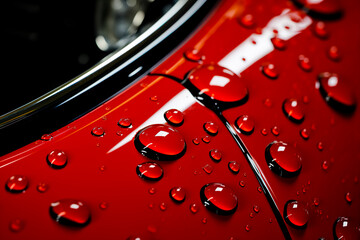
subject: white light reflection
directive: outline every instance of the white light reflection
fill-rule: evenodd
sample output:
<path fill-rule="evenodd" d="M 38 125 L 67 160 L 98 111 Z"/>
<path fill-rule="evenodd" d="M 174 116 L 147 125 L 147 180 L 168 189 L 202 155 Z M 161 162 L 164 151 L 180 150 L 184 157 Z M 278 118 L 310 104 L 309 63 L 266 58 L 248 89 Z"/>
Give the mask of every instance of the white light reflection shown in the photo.
<path fill-rule="evenodd" d="M 164 116 L 163 116 L 166 111 L 170 109 L 176 109 L 180 111 L 184 111 L 187 109 L 197 101 L 195 99 L 187 89 L 184 89 L 171 99 L 162 107 L 155 113 L 137 128 L 135 129 L 123 139 L 108 151 L 107 153 L 110 153 L 120 148 L 124 145 L 131 141 L 138 131 L 146 126 L 153 124 L 164 124 L 165 122 Z"/>
<path fill-rule="evenodd" d="M 211 80 L 209 84 L 211 86 L 216 86 L 223 87 L 227 85 L 230 81 L 230 79 L 225 77 L 219 76 L 214 76 Z"/>
<path fill-rule="evenodd" d="M 301 21 L 297 22 L 292 21 L 291 18 L 293 12 L 290 12 L 290 9 L 285 9 L 280 15 L 273 18 L 268 22 L 267 26 L 264 27 L 261 34 L 252 34 L 243 42 L 219 62 L 219 65 L 229 69 L 235 73 L 239 74 L 257 61 L 265 56 L 274 50 L 274 47 L 271 41 L 272 38 L 275 37 L 274 29 L 278 30 L 277 31 L 277 37 L 283 40 L 288 40 L 298 34 L 309 26 L 312 22 L 311 17 L 305 16 Z M 246 58 L 246 61 L 241 61 L 242 58 Z M 253 43 L 255 40 L 256 44 Z"/>

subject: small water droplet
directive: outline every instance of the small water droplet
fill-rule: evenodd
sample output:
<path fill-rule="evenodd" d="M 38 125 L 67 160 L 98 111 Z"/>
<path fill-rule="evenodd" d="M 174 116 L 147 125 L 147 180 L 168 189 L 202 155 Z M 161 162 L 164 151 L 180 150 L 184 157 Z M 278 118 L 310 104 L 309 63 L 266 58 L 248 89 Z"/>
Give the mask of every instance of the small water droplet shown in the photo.
<path fill-rule="evenodd" d="M 247 224 L 245 227 L 245 229 L 248 233 L 251 229 L 251 226 Z"/>
<path fill-rule="evenodd" d="M 328 170 L 330 163 L 326 160 L 324 160 L 322 164 L 322 169 L 326 171 L 327 170 Z"/>
<path fill-rule="evenodd" d="M 166 203 L 162 202 L 162 204 L 161 202 L 159 207 L 161 211 L 166 211 L 167 207 Z"/>
<path fill-rule="evenodd" d="M 37 190 L 38 192 L 43 193 L 47 191 L 48 189 L 48 185 L 45 183 L 39 183 L 37 186 Z"/>
<path fill-rule="evenodd" d="M 296 123 L 301 123 L 304 119 L 305 116 L 301 102 L 296 99 L 286 99 L 283 103 L 283 104 L 282 108 L 285 115 L 287 117 L 292 121 Z"/>
<path fill-rule="evenodd" d="M 102 210 L 104 210 L 108 208 L 108 203 L 103 201 L 103 203 L 102 201 L 99 205 L 99 208 Z"/>
<path fill-rule="evenodd" d="M 156 181 L 160 180 L 163 176 L 163 170 L 159 164 L 151 162 L 147 162 L 145 163 L 140 164 L 136 167 L 136 171 L 139 177 L 143 178 L 147 180 L 151 180 Z"/>
<path fill-rule="evenodd" d="M 60 150 L 53 150 L 48 154 L 46 159 L 49 166 L 55 169 L 60 169 L 65 167 L 67 163 L 67 158 L 68 160 L 66 153 Z"/>
<path fill-rule="evenodd" d="M 19 219 L 15 219 L 11 221 L 10 221 L 9 225 L 9 229 L 13 232 L 19 232 L 24 229 L 25 225 L 25 222 L 23 220 Z"/>
<path fill-rule="evenodd" d="M 299 55 L 298 62 L 299 65 L 301 69 L 307 72 L 310 72 L 312 69 L 312 65 L 309 58 L 303 55 Z"/>
<path fill-rule="evenodd" d="M 205 217 L 202 219 L 202 223 L 205 224 L 207 223 L 207 218 Z"/>
<path fill-rule="evenodd" d="M 351 112 L 355 110 L 356 105 L 356 101 L 355 94 L 352 89 L 347 86 L 342 79 L 340 79 L 338 75 L 334 73 L 325 72 L 318 75 L 318 79 L 320 84 L 319 90 L 321 94 L 327 103 L 333 108 L 339 111 L 346 112 Z"/>
<path fill-rule="evenodd" d="M 218 133 L 218 128 L 219 128 L 217 124 L 213 122 L 206 122 L 203 126 L 204 130 L 209 134 L 213 136 L 216 136 Z"/>
<path fill-rule="evenodd" d="M 151 95 L 150 100 L 154 102 L 158 101 L 158 97 L 155 95 L 153 96 L 152 97 Z"/>
<path fill-rule="evenodd" d="M 323 143 L 320 141 L 317 143 L 317 148 L 319 151 L 323 151 L 324 147 Z"/>
<path fill-rule="evenodd" d="M 305 204 L 302 202 L 295 200 L 290 200 L 285 204 L 284 211 L 284 218 L 287 223 L 291 226 L 295 228 L 305 228 L 308 222 L 309 218 L 309 212 Z"/>
<path fill-rule="evenodd" d="M 285 177 L 293 177 L 299 174 L 301 170 L 302 166 L 302 160 L 296 149 L 285 143 L 276 141 L 269 144 L 266 148 L 265 153 L 265 157 L 269 167 L 272 171 L 280 176 Z"/>
<path fill-rule="evenodd" d="M 239 173 L 240 169 L 240 164 L 238 162 L 234 161 L 230 161 L 228 164 L 228 167 L 231 172 L 235 174 Z"/>
<path fill-rule="evenodd" d="M 199 211 L 199 207 L 196 203 L 192 203 L 190 206 L 190 211 L 195 214 L 196 213 Z"/>
<path fill-rule="evenodd" d="M 202 138 L 202 141 L 207 144 L 211 142 L 211 137 L 210 136 L 206 136 Z"/>
<path fill-rule="evenodd" d="M 337 46 L 331 46 L 328 51 L 328 56 L 331 60 L 335 61 L 339 61 L 340 59 L 340 55 L 339 50 Z"/>
<path fill-rule="evenodd" d="M 199 145 L 200 143 L 200 142 L 199 138 L 195 138 L 191 141 L 196 145 Z"/>
<path fill-rule="evenodd" d="M 264 100 L 264 105 L 269 108 L 272 107 L 273 104 L 272 103 L 271 99 L 267 98 Z"/>
<path fill-rule="evenodd" d="M 270 63 L 265 63 L 267 64 L 262 65 L 261 70 L 264 75 L 271 79 L 275 79 L 278 78 L 278 74 L 279 75 L 274 64 Z"/>
<path fill-rule="evenodd" d="M 359 239 L 360 237 L 360 232 L 359 227 L 355 227 L 355 223 L 348 218 L 346 217 L 339 217 L 335 222 L 333 228 L 334 239 L 347 239 Z"/>
<path fill-rule="evenodd" d="M 345 195 L 345 199 L 347 203 L 351 204 L 352 202 L 352 194 L 349 192 L 348 191 Z"/>
<path fill-rule="evenodd" d="M 246 14 L 244 15 L 239 18 L 239 22 L 243 27 L 248 28 L 252 28 L 256 25 L 255 24 L 254 18 L 252 14 Z"/>
<path fill-rule="evenodd" d="M 261 134 L 264 136 L 267 136 L 268 134 L 268 130 L 264 128 L 264 129 L 261 130 Z"/>
<path fill-rule="evenodd" d="M 132 126 L 132 122 L 131 119 L 127 118 L 121 118 L 118 122 L 118 126 L 122 127 L 123 128 L 130 128 Z"/>
<path fill-rule="evenodd" d="M 53 136 L 50 134 L 45 134 L 41 136 L 41 140 L 44 141 L 49 141 L 53 139 Z"/>
<path fill-rule="evenodd" d="M 316 197 L 313 199 L 314 206 L 317 206 L 315 207 L 319 206 L 320 203 L 320 199 Z"/>
<path fill-rule="evenodd" d="M 200 52 L 196 49 L 189 49 L 184 52 L 184 57 L 188 60 L 194 62 L 198 62 L 202 60 L 203 60 L 204 56 L 202 56 Z"/>
<path fill-rule="evenodd" d="M 154 124 L 144 128 L 137 133 L 134 141 L 136 149 L 143 155 L 149 158 L 156 160 L 173 160 L 177 159 L 181 157 L 185 154 L 186 146 L 185 140 L 181 134 L 177 130 L 170 126 L 158 124 Z"/>
<path fill-rule="evenodd" d="M 50 214 L 53 219 L 57 222 L 62 223 L 60 224 L 75 226 L 79 227 L 87 225 L 90 221 L 91 216 L 90 209 L 82 202 L 77 200 L 69 199 L 64 199 L 56 202 L 51 203 L 50 206 Z"/>
<path fill-rule="evenodd" d="M 101 127 L 94 127 L 91 132 L 92 135 L 97 137 L 101 137 L 104 136 L 105 132 L 103 128 Z"/>
<path fill-rule="evenodd" d="M 211 174 L 213 170 L 213 167 L 211 165 L 207 164 L 203 167 L 203 170 L 206 172 L 204 173 Z"/>
<path fill-rule="evenodd" d="M 27 188 L 29 184 L 27 177 L 20 175 L 12 175 L 7 181 L 5 185 L 7 191 L 14 193 L 19 193 L 24 192 Z"/>
<path fill-rule="evenodd" d="M 174 201 L 178 203 L 180 203 L 184 202 L 184 201 L 186 197 L 186 192 L 184 188 L 180 187 L 173 187 L 170 191 L 169 196 L 170 194 L 170 198 Z"/>
<path fill-rule="evenodd" d="M 274 49 L 283 50 L 286 48 L 286 41 L 278 37 L 274 37 L 270 39 L 272 40 L 271 41 L 273 45 L 276 48 Z"/>
<path fill-rule="evenodd" d="M 147 228 L 148 231 L 152 233 L 156 233 L 157 231 L 157 230 L 156 226 L 153 225 L 149 225 Z"/>
<path fill-rule="evenodd" d="M 329 35 L 326 25 L 323 21 L 319 21 L 314 24 L 314 31 L 315 35 L 321 39 L 325 39 L 329 37 Z"/>
<path fill-rule="evenodd" d="M 254 131 L 255 125 L 254 120 L 250 117 L 247 115 L 243 115 L 239 117 L 238 117 L 235 122 L 235 125 L 240 132 L 244 134 L 249 135 Z"/>
<path fill-rule="evenodd" d="M 263 192 L 262 188 L 260 187 L 261 186 L 257 187 L 258 192 L 261 193 Z"/>
<path fill-rule="evenodd" d="M 210 158 L 216 162 L 219 162 L 222 158 L 222 153 L 217 149 L 213 149 L 209 151 Z"/>
<path fill-rule="evenodd" d="M 171 109 L 167 111 L 166 111 L 164 115 L 165 120 L 170 124 L 176 126 L 181 126 L 183 124 L 184 120 L 184 114 L 180 111 L 176 109 Z"/>
<path fill-rule="evenodd" d="M 207 184 L 201 188 L 200 195 L 201 200 L 206 208 L 220 215 L 228 215 L 232 214 L 236 211 L 238 203 L 237 197 L 234 192 L 231 188 L 223 184 L 219 183 L 211 183 Z"/>
<path fill-rule="evenodd" d="M 152 187 L 151 186 L 148 190 L 149 194 L 154 195 L 156 192 L 156 188 Z"/>
<path fill-rule="evenodd" d="M 246 184 L 245 181 L 242 180 L 240 181 L 239 182 L 240 187 L 245 187 Z"/>
<path fill-rule="evenodd" d="M 259 213 L 260 211 L 260 207 L 258 205 L 254 205 L 253 208 L 253 209 L 255 213 Z"/>
<path fill-rule="evenodd" d="M 277 126 L 273 126 L 271 130 L 272 134 L 275 136 L 279 136 L 280 132 L 280 130 Z"/>
<path fill-rule="evenodd" d="M 310 136 L 310 130 L 306 128 L 300 130 L 300 135 L 304 140 L 308 140 Z"/>

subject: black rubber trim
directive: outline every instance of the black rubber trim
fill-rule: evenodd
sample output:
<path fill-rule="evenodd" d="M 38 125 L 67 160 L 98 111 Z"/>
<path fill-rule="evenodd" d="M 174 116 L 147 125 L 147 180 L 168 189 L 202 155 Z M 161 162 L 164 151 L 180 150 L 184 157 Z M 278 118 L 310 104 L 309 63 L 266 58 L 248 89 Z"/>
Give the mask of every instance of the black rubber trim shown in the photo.
<path fill-rule="evenodd" d="M 64 88 L 55 89 L 50 96 L 44 96 L 34 100 L 34 104 L 28 104 L 4 115 L 0 116 L 0 137 L 2 140 L 2 145 L 0 149 L 0 156 L 10 152 L 38 139 L 45 133 L 50 133 L 64 126 L 87 113 L 106 101 L 138 80 L 144 75 L 149 73 L 153 67 L 185 40 L 197 27 L 205 18 L 217 3 L 219 1 L 209 0 L 190 0 L 185 2 L 183 7 L 167 22 L 161 25 L 157 31 L 128 51 L 115 59 L 114 55 L 109 56 L 97 65 L 74 79 L 79 81 L 70 80 L 74 83 Z M 102 67 L 102 64 L 112 58 L 114 59 Z"/>

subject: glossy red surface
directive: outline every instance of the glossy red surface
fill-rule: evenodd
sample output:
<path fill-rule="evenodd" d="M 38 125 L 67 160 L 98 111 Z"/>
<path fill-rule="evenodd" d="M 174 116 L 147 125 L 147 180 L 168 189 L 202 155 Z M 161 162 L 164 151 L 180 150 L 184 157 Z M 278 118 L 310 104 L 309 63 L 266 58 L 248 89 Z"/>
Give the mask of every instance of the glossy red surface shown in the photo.
<path fill-rule="evenodd" d="M 222 2 L 200 29 L 162 63 L 153 70 L 151 74 L 164 74 L 184 80 L 191 70 L 194 75 L 200 69 L 205 71 L 197 81 L 190 81 L 199 90 L 216 100 L 225 101 L 236 101 L 243 98 L 245 86 L 249 100 L 242 105 L 223 110 L 221 117 L 197 102 L 190 92 L 170 78 L 147 76 L 126 90 L 93 111 L 54 133 L 49 141 L 38 141 L 0 158 L 0 183 L 5 184 L 12 175 L 19 174 L 29 179 L 29 186 L 23 193 L 15 194 L 3 189 L 0 200 L 0 239 L 66 238 L 109 239 L 117 238 L 171 239 L 264 239 L 270 236 L 274 239 L 284 238 L 289 230 L 292 239 L 329 239 L 350 233 L 354 239 L 359 239 L 360 211 L 359 198 L 360 154 L 358 147 L 360 140 L 360 114 L 356 107 L 344 113 L 331 105 L 322 94 L 318 77 L 320 73 L 333 72 L 348 86 L 354 98 L 350 97 L 355 107 L 360 95 L 360 84 L 356 77 L 358 61 L 353 53 L 360 52 L 360 36 L 354 29 L 360 28 L 358 2 L 342 1 L 343 16 L 334 20 L 312 18 L 289 1 L 245 1 L 228 0 Z M 181 126 L 171 126 L 182 135 L 187 146 L 183 156 L 174 161 L 156 161 L 163 169 L 163 177 L 158 181 L 149 181 L 138 176 L 135 167 L 150 160 L 136 149 L 134 139 L 138 132 L 153 124 L 167 125 L 164 115 L 170 108 L 183 112 L 184 120 Z M 284 141 L 301 155 L 301 172 L 296 176 L 285 179 L 269 169 L 265 154 L 267 146 L 274 141 Z M 91 212 L 91 222 L 80 230 L 60 225 L 49 215 L 49 204 L 60 199 L 78 199 L 85 202 Z M 228 216 L 218 215 L 203 204 L 200 193 L 202 188 L 210 183 L 220 183 L 232 190 L 217 204 L 233 210 L 235 199 L 227 196 L 237 196 L 238 207 Z M 289 120 L 282 109 L 285 99 L 295 99 L 303 104 L 304 121 L 297 123 Z M 298 229 L 287 222 L 285 208 L 290 200 L 300 201 L 308 213 L 291 222 L 305 227 Z M 54 149 L 60 149 L 68 155 L 68 163 L 64 169 L 54 170 L 46 162 L 46 155 Z M 214 75 L 206 73 L 207 66 L 217 66 L 230 81 L 222 87 L 210 85 Z M 252 117 L 255 131 L 247 135 L 237 130 L 237 119 L 245 114 Z M 169 192 L 179 186 L 186 191 L 186 199 L 180 203 L 173 201 Z M 262 73 L 264 64 L 276 65 L 277 78 L 270 79 Z M 218 126 L 218 135 L 212 136 L 204 130 L 204 123 L 212 121 Z M 330 96 L 340 102 L 349 99 L 348 90 Z M 337 46 L 341 57 L 334 61 L 329 55 L 330 46 Z M 131 118 L 132 126 L 124 129 L 117 124 L 120 118 Z M 284 40 L 285 48 L 280 50 L 271 40 L 275 37 Z M 239 164 L 239 172 L 235 174 L 229 170 L 229 163 L 234 161 Z M 348 219 L 352 228 L 342 229 L 338 219 Z M 328 14 L 330 8 L 317 9 L 313 6 L 305 5 L 310 10 Z M 93 136 L 90 132 L 103 128 L 104 134 Z M 39 184 L 47 184 L 46 192 L 37 191 Z M 217 149 L 222 154 L 214 160 L 213 149 Z M 197 49 L 190 58 L 188 49 Z M 236 144 L 233 133 L 240 142 Z"/>

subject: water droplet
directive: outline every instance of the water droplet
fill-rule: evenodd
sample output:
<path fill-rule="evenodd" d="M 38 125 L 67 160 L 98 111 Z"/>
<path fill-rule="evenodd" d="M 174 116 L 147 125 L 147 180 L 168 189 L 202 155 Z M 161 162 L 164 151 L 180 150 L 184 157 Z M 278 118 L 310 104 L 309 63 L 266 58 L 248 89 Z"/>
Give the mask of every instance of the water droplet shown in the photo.
<path fill-rule="evenodd" d="M 348 87 L 342 79 L 340 79 L 338 75 L 334 73 L 326 72 L 319 74 L 318 78 L 320 85 L 319 89 L 321 94 L 327 103 L 332 107 L 337 110 L 344 112 L 350 112 L 355 109 L 356 103 L 355 95 L 352 89 Z"/>
<path fill-rule="evenodd" d="M 156 226 L 153 225 L 149 225 L 147 228 L 148 231 L 152 233 L 156 233 L 157 231 L 157 230 Z"/>
<path fill-rule="evenodd" d="M 211 165 L 207 164 L 203 167 L 203 169 L 207 174 L 211 174 L 213 170 L 213 167 Z"/>
<path fill-rule="evenodd" d="M 178 203 L 180 203 L 184 202 L 186 196 L 186 192 L 184 188 L 180 187 L 173 187 L 170 191 L 169 196 L 170 194 L 170 198 L 174 201 Z"/>
<path fill-rule="evenodd" d="M 263 65 L 262 64 L 261 70 L 265 76 L 266 76 L 271 79 L 275 79 L 278 78 L 278 74 L 279 75 L 274 64 L 268 63 Z"/>
<path fill-rule="evenodd" d="M 345 217 L 339 217 L 335 222 L 333 228 L 334 239 L 340 239 L 344 240 L 351 239 L 359 239 L 360 237 L 360 232 L 358 227 L 355 227 L 355 225 L 349 218 Z"/>
<path fill-rule="evenodd" d="M 106 202 L 102 202 L 99 204 L 99 208 L 103 210 L 104 210 L 108 208 L 108 203 Z"/>
<path fill-rule="evenodd" d="M 345 199 L 347 203 L 351 204 L 352 202 L 352 196 L 350 192 L 347 192 L 345 195 Z"/>
<path fill-rule="evenodd" d="M 253 28 L 255 25 L 254 18 L 252 14 L 246 14 L 244 15 L 239 18 L 239 22 L 243 27 L 248 28 Z"/>
<path fill-rule="evenodd" d="M 298 63 L 301 69 L 307 72 L 310 72 L 312 69 L 312 65 L 309 58 L 304 56 L 305 55 L 300 55 L 298 61 Z"/>
<path fill-rule="evenodd" d="M 152 97 L 151 95 L 150 100 L 154 102 L 158 101 L 158 97 L 155 95 L 153 96 Z"/>
<path fill-rule="evenodd" d="M 82 202 L 77 200 L 69 199 L 64 199 L 56 202 L 51 203 L 50 208 L 50 214 L 51 216 L 55 221 L 65 225 L 77 226 L 79 227 L 87 225 L 90 221 L 91 216 L 90 211 L 90 209 Z"/>
<path fill-rule="evenodd" d="M 238 117 L 235 122 L 235 125 L 240 132 L 244 134 L 249 135 L 254 131 L 255 124 L 253 119 L 247 115 L 243 115 L 239 117 Z"/>
<path fill-rule="evenodd" d="M 248 233 L 251 229 L 251 226 L 250 225 L 246 225 L 245 228 L 245 229 Z"/>
<path fill-rule="evenodd" d="M 319 151 L 323 151 L 324 147 L 322 142 L 321 141 L 317 143 L 317 148 Z"/>
<path fill-rule="evenodd" d="M 165 211 L 167 208 L 167 207 L 166 203 L 162 202 L 159 207 L 161 211 Z"/>
<path fill-rule="evenodd" d="M 195 138 L 191 141 L 196 145 L 199 145 L 200 143 L 200 142 L 199 138 Z"/>
<path fill-rule="evenodd" d="M 264 105 L 269 108 L 272 107 L 272 103 L 271 99 L 267 98 L 264 100 Z"/>
<path fill-rule="evenodd" d="M 165 120 L 170 124 L 175 126 L 179 126 L 183 124 L 184 120 L 184 116 L 182 112 L 176 109 L 171 109 L 167 111 L 166 111 L 164 115 Z"/>
<path fill-rule="evenodd" d="M 154 124 L 144 128 L 136 134 L 134 143 L 137 150 L 143 155 L 149 158 L 156 160 L 173 160 L 177 159 L 181 157 L 185 154 L 186 146 L 185 140 L 181 134 L 177 130 L 170 126 L 158 124 Z"/>
<path fill-rule="evenodd" d="M 260 211 L 260 207 L 256 205 L 255 206 L 254 204 L 253 209 L 255 213 L 259 213 Z"/>
<path fill-rule="evenodd" d="M 228 167 L 229 169 L 232 173 L 237 174 L 240 170 L 240 165 L 239 163 L 235 161 L 232 161 L 228 163 Z"/>
<path fill-rule="evenodd" d="M 304 140 L 308 140 L 310 136 L 310 130 L 306 128 L 300 130 L 300 135 Z"/>
<path fill-rule="evenodd" d="M 313 199 L 314 206 L 317 206 L 315 207 L 319 206 L 320 203 L 320 199 L 316 197 Z"/>
<path fill-rule="evenodd" d="M 326 171 L 327 170 L 328 170 L 330 163 L 326 160 L 324 160 L 322 164 L 322 169 Z"/>
<path fill-rule="evenodd" d="M 328 51 L 328 56 L 331 60 L 335 61 L 339 61 L 340 59 L 340 54 L 337 46 L 331 46 Z"/>
<path fill-rule="evenodd" d="M 207 218 L 205 217 L 202 219 L 202 223 L 205 224 L 207 223 Z"/>
<path fill-rule="evenodd" d="M 48 189 L 48 185 L 45 183 L 39 183 L 37 186 L 37 190 L 38 192 L 43 193 L 47 191 Z"/>
<path fill-rule="evenodd" d="M 228 215 L 232 214 L 236 211 L 238 203 L 237 197 L 234 192 L 231 188 L 223 184 L 219 183 L 210 183 L 203 186 L 200 192 L 200 196 L 201 200 L 206 208 L 220 215 Z"/>
<path fill-rule="evenodd" d="M 280 142 L 275 141 L 268 145 L 265 151 L 265 156 L 269 167 L 272 171 L 280 176 L 285 177 L 293 177 L 299 174 L 302 166 L 302 160 L 296 149 L 286 143 Z"/>
<path fill-rule="evenodd" d="M 274 136 L 278 136 L 280 134 L 280 130 L 277 126 L 273 126 L 275 127 L 272 127 L 271 131 Z"/>
<path fill-rule="evenodd" d="M 212 109 L 214 107 L 218 108 L 228 106 L 240 105 L 246 102 L 248 98 L 248 91 L 243 81 L 243 79 L 231 71 L 218 65 L 201 65 L 190 72 L 187 78 L 189 80 L 185 84 L 192 93 L 197 99 L 205 104 L 211 104 Z"/>
<path fill-rule="evenodd" d="M 263 192 L 262 188 L 260 187 L 261 186 L 257 187 L 258 192 L 261 193 Z"/>
<path fill-rule="evenodd" d="M 67 157 L 66 153 L 60 150 L 53 150 L 48 154 L 46 159 L 49 166 L 55 169 L 60 169 L 65 167 L 67 163 Z"/>
<path fill-rule="evenodd" d="M 206 136 L 202 138 L 202 141 L 207 144 L 210 143 L 211 139 L 211 137 L 210 136 Z"/>
<path fill-rule="evenodd" d="M 286 44 L 285 40 L 282 39 L 278 37 L 274 37 L 270 39 L 272 40 L 271 41 L 274 47 L 279 50 L 284 50 L 286 48 Z"/>
<path fill-rule="evenodd" d="M 206 122 L 203 126 L 204 130 L 209 134 L 213 136 L 217 135 L 218 133 L 218 128 L 219 128 L 217 124 L 213 122 Z"/>
<path fill-rule="evenodd" d="M 160 165 L 151 162 L 148 162 L 140 164 L 136 167 L 136 171 L 138 175 L 139 176 L 147 180 L 151 180 L 156 181 L 160 180 L 163 176 L 163 170 Z"/>
<path fill-rule="evenodd" d="M 326 27 L 325 23 L 321 21 L 317 22 L 316 22 L 314 26 L 314 32 L 316 36 L 322 39 L 324 39 L 328 38 L 329 34 Z"/>
<path fill-rule="evenodd" d="M 53 136 L 50 134 L 45 134 L 41 136 L 41 140 L 45 141 L 49 141 L 53 139 Z"/>
<path fill-rule="evenodd" d="M 101 137 L 104 136 L 105 132 L 103 128 L 101 127 L 94 127 L 91 132 L 92 135 L 97 137 Z"/>
<path fill-rule="evenodd" d="M 290 200 L 285 204 L 284 211 L 284 218 L 287 223 L 291 226 L 295 228 L 305 228 L 309 219 L 309 212 L 305 204 L 302 202 L 295 200 Z"/>
<path fill-rule="evenodd" d="M 188 60 L 194 62 L 198 62 L 204 58 L 197 49 L 189 49 L 184 52 L 184 57 Z"/>
<path fill-rule="evenodd" d="M 242 180 L 240 181 L 239 182 L 240 187 L 245 187 L 246 184 L 245 181 Z"/>
<path fill-rule="evenodd" d="M 319 1 L 299 0 L 294 0 L 295 5 L 296 5 L 301 8 L 302 8 L 311 15 L 313 15 L 317 17 L 321 17 L 327 19 L 337 17 L 339 17 L 341 13 L 341 1 L 337 0 L 323 0 Z"/>
<path fill-rule="evenodd" d="M 199 211 L 199 206 L 195 203 L 194 203 L 190 205 L 190 211 L 195 214 L 196 213 Z"/>
<path fill-rule="evenodd" d="M 222 153 L 217 149 L 213 149 L 209 151 L 210 158 L 216 162 L 219 162 L 222 158 Z"/>
<path fill-rule="evenodd" d="M 10 221 L 9 225 L 9 229 L 13 232 L 19 232 L 24 229 L 25 225 L 25 222 L 23 220 L 19 219 L 15 219 L 11 221 Z"/>
<path fill-rule="evenodd" d="M 267 128 L 266 130 L 265 128 L 261 130 L 261 133 L 263 136 L 267 136 L 268 133 Z"/>
<path fill-rule="evenodd" d="M 15 193 L 20 193 L 26 190 L 29 184 L 27 177 L 20 175 L 12 175 L 7 181 L 5 185 L 6 189 L 10 192 Z"/>
<path fill-rule="evenodd" d="M 301 102 L 295 99 L 286 99 L 283 103 L 283 104 L 282 108 L 285 115 L 292 121 L 296 123 L 301 123 L 304 119 L 305 116 Z"/>
<path fill-rule="evenodd" d="M 130 128 L 132 126 L 132 122 L 131 119 L 127 118 L 121 118 L 118 122 L 118 126 L 122 127 L 123 128 Z"/>
<path fill-rule="evenodd" d="M 156 188 L 152 187 L 151 186 L 148 190 L 149 194 L 150 194 L 152 195 L 156 193 Z"/>

